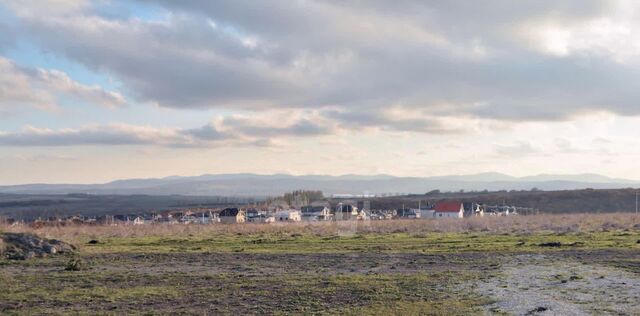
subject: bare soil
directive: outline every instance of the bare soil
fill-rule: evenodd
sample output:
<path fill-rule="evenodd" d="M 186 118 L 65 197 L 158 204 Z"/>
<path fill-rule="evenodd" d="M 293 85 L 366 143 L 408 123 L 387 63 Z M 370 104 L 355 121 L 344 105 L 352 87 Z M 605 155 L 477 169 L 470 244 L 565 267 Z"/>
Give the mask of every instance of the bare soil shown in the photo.
<path fill-rule="evenodd" d="M 640 295 L 640 252 L 630 249 L 605 249 L 599 250 L 544 251 L 539 253 L 475 252 L 442 254 L 398 253 L 274 254 L 239 253 L 119 253 L 86 255 L 82 257 L 89 267 L 86 271 L 73 272 L 63 271 L 68 258 L 63 256 L 26 261 L 5 261 L 0 264 L 0 314 L 72 314 L 88 312 L 89 305 L 92 314 L 222 314 L 378 314 L 387 310 L 375 309 L 381 306 L 397 310 L 395 304 L 428 304 L 430 309 L 409 310 L 403 314 L 532 314 L 553 315 L 618 314 L 635 315 L 640 313 L 637 299 Z"/>
<path fill-rule="evenodd" d="M 621 252 L 603 251 L 599 252 L 540 254 L 526 254 L 513 256 L 501 265 L 497 274 L 492 278 L 473 283 L 473 287 L 478 294 L 492 298 L 496 302 L 485 307 L 486 314 L 503 313 L 518 315 L 640 315 L 640 281 L 639 256 L 638 252 Z"/>

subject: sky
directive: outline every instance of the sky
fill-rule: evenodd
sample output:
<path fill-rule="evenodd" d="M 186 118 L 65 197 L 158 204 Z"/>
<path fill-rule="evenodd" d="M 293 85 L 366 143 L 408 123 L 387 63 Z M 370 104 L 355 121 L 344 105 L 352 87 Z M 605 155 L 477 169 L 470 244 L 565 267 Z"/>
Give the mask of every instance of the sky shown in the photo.
<path fill-rule="evenodd" d="M 514 175 L 597 173 L 617 178 L 640 179 L 640 4 L 636 1 L 601 1 L 583 0 L 551 1 L 525 0 L 448 1 L 324 0 L 149 0 L 127 1 L 103 0 L 0 0 L 0 184 L 49 183 L 100 183 L 117 179 L 246 172 L 265 174 L 387 174 L 401 176 L 426 176 L 499 172 Z"/>

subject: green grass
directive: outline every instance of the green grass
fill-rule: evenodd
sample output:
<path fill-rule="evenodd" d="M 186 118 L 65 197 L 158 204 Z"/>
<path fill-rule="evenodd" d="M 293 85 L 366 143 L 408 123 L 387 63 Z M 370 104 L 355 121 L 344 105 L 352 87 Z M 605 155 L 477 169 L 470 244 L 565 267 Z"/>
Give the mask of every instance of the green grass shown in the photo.
<path fill-rule="evenodd" d="M 329 236 L 279 233 L 246 235 L 231 234 L 203 235 L 168 238 L 156 237 L 120 237 L 104 238 L 96 245 L 82 244 L 78 256 L 87 263 L 87 270 L 63 271 L 71 257 L 60 256 L 24 261 L 0 261 L 0 314 L 92 314 L 214 314 L 218 315 L 259 314 L 426 315 L 466 315 L 481 314 L 483 305 L 490 303 L 487 298 L 477 296 L 465 285 L 499 273 L 500 256 L 507 256 L 511 253 L 573 250 L 588 252 L 595 249 L 640 249 L 640 231 L 619 231 L 614 232 L 509 234 L 500 235 L 485 233 L 435 233 L 423 234 L 391 233 L 385 234 L 367 233 L 343 236 Z M 636 267 L 636 261 L 619 261 L 620 266 Z M 561 247 L 543 247 L 539 244 L 559 241 Z M 355 269 L 339 265 L 350 257 Z M 461 253 L 470 253 L 468 257 L 457 255 Z M 215 260 L 210 265 L 205 260 Z"/>
<path fill-rule="evenodd" d="M 84 245 L 82 250 L 88 253 L 163 253 L 188 252 L 237 252 L 260 253 L 341 253 L 376 252 L 405 253 L 410 252 L 433 253 L 444 253 L 476 251 L 515 251 L 522 252 L 574 248 L 591 249 L 614 248 L 627 248 L 640 249 L 640 231 L 628 232 L 549 233 L 495 235 L 495 234 L 436 233 L 415 235 L 403 233 L 381 234 L 359 234 L 348 236 L 285 235 L 281 234 L 197 236 L 181 238 L 146 237 L 129 238 L 125 237 L 109 238 L 96 245 Z M 562 247 L 541 247 L 540 243 L 560 242 Z"/>
<path fill-rule="evenodd" d="M 3 312 L 18 312 L 28 314 L 52 313 L 73 314 L 83 311 L 99 314 L 114 311 L 121 313 L 137 313 L 141 305 L 159 304 L 165 307 L 165 312 L 184 312 L 197 314 L 202 307 L 216 314 L 236 314 L 242 311 L 251 311 L 255 314 L 299 314 L 312 313 L 361 315 L 366 314 L 375 314 L 396 308 L 410 314 L 450 314 L 453 310 L 465 314 L 479 312 L 478 307 L 487 301 L 465 297 L 459 301 L 446 289 L 461 282 L 478 277 L 471 274 L 453 275 L 449 273 L 430 274 L 423 273 L 388 275 L 345 275 L 339 276 L 299 275 L 260 277 L 244 277 L 233 274 L 211 275 L 194 275 L 179 273 L 163 277 L 132 273 L 125 276 L 94 272 L 70 276 L 63 273 L 55 273 L 41 279 L 34 276 L 22 276 L 0 286 L 0 306 L 11 306 Z"/>

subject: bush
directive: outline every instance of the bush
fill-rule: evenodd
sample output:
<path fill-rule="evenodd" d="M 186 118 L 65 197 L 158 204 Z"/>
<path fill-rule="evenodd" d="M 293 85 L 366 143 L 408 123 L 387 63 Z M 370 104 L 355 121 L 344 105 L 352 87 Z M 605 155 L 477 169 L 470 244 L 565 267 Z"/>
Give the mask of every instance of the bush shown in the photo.
<path fill-rule="evenodd" d="M 79 271 L 84 270 L 87 268 L 85 263 L 82 259 L 78 258 L 72 258 L 67 264 L 65 268 L 66 271 Z"/>

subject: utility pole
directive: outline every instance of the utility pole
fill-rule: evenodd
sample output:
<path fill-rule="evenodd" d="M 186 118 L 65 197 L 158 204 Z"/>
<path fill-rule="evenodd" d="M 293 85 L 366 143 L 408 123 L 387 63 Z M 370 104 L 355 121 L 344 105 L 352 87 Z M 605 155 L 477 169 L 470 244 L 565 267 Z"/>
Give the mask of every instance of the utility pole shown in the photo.
<path fill-rule="evenodd" d="M 639 192 L 640 191 L 636 190 L 636 194 L 635 207 L 635 212 L 637 216 L 638 213 L 639 197 Z"/>

